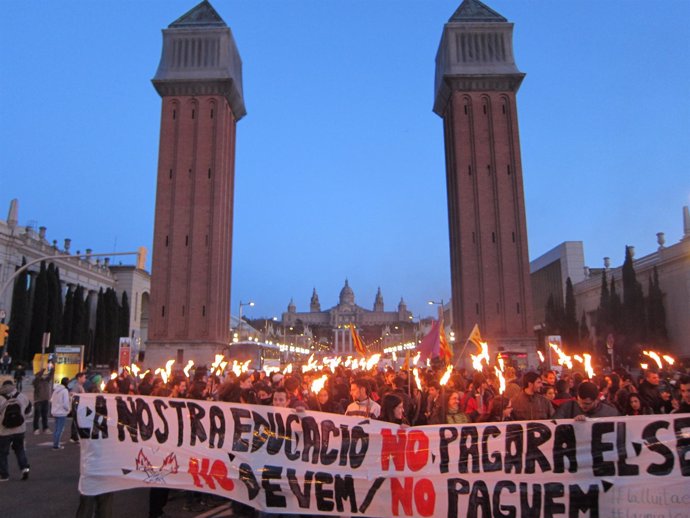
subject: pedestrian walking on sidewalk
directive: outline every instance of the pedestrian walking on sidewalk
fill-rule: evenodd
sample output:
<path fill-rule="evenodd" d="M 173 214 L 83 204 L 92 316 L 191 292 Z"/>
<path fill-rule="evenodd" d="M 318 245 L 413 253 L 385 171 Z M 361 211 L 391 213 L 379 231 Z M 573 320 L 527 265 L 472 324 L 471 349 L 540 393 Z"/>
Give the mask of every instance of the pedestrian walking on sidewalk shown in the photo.
<path fill-rule="evenodd" d="M 60 383 L 55 385 L 51 399 L 51 414 L 55 419 L 55 429 L 53 435 L 53 449 L 57 450 L 65 448 L 60 443 L 61 436 L 64 429 L 66 420 L 71 408 L 70 397 L 68 388 L 69 378 L 63 377 Z"/>
<path fill-rule="evenodd" d="M 26 417 L 31 411 L 32 405 L 28 398 L 16 389 L 15 384 L 10 380 L 6 380 L 0 388 L 0 483 L 9 480 L 9 472 L 8 459 L 10 448 L 14 451 L 20 469 L 22 473 L 21 477 L 24 481 L 28 478 L 30 469 L 25 450 Z"/>

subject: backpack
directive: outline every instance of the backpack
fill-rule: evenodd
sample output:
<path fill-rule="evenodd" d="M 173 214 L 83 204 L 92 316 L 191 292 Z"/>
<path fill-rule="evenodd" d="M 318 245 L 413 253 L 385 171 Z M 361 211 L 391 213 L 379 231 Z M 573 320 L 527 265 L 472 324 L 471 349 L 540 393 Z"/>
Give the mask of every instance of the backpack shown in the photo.
<path fill-rule="evenodd" d="M 19 395 L 15 393 L 14 395 L 10 397 L 4 396 L 8 401 L 2 422 L 2 425 L 6 428 L 16 428 L 20 426 L 24 423 L 24 416 L 22 415 L 21 406 L 16 396 Z"/>

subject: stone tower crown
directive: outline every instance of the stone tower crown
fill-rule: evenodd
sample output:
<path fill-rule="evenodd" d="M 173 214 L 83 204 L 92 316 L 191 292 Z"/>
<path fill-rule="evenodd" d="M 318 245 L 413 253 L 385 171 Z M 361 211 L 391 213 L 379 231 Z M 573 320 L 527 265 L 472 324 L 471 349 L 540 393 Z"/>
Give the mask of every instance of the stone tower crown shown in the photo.
<path fill-rule="evenodd" d="M 464 0 L 445 26 L 436 57 L 435 95 L 433 111 L 443 117 L 451 90 L 506 90 L 517 91 L 524 77 L 515 64 L 512 44 L 513 24 L 478 0 Z"/>
<path fill-rule="evenodd" d="M 242 62 L 230 28 L 225 23 L 208 1 L 205 0 L 163 30 L 163 50 L 157 72 L 152 82 L 160 96 L 193 95 L 224 95 L 231 107 L 235 120 L 241 119 L 246 113 L 243 96 L 242 77 Z"/>

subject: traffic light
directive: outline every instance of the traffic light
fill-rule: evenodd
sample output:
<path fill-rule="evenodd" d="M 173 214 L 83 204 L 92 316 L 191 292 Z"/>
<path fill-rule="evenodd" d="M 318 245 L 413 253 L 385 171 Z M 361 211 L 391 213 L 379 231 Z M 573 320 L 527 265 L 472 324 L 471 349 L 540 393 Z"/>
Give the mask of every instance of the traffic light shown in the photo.
<path fill-rule="evenodd" d="M 0 323 L 0 344 L 4 344 L 9 334 L 9 329 L 10 329 L 8 325 L 3 323 Z"/>

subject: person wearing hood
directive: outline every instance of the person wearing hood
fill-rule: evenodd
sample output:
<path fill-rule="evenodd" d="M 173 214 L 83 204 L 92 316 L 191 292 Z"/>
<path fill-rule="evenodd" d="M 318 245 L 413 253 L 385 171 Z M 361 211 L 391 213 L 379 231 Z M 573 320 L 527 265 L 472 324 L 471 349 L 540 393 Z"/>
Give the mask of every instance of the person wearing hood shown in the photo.
<path fill-rule="evenodd" d="M 26 396 L 17 390 L 12 380 L 6 380 L 0 388 L 0 483 L 9 480 L 9 472 L 8 459 L 10 448 L 15 452 L 18 464 L 22 473 L 21 477 L 24 481 L 28 478 L 30 469 L 26 454 L 25 447 L 26 417 L 32 411 L 32 404 Z"/>
<path fill-rule="evenodd" d="M 60 443 L 61 436 L 65 426 L 66 419 L 71 410 L 69 390 L 68 389 L 69 378 L 63 377 L 60 383 L 55 385 L 51 399 L 51 414 L 55 419 L 55 429 L 53 435 L 53 450 L 59 450 L 65 448 Z"/>

